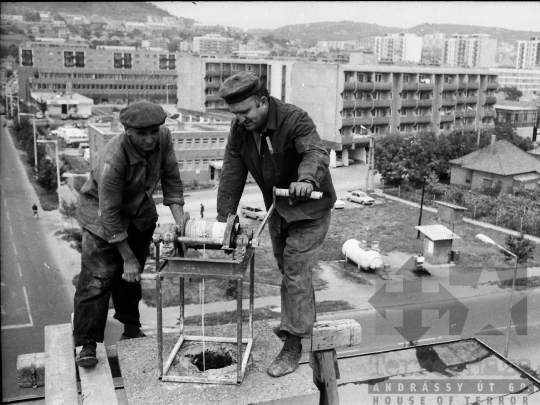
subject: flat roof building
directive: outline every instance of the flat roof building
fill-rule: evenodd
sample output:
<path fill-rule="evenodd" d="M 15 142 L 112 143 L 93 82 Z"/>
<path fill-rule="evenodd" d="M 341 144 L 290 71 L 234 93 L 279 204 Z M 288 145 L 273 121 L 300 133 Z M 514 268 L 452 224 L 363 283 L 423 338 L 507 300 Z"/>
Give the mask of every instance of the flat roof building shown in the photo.
<path fill-rule="evenodd" d="M 517 49 L 516 64 L 516 69 L 536 69 L 540 68 L 540 37 L 533 37 L 526 41 L 518 41 Z"/>
<path fill-rule="evenodd" d="M 455 34 L 445 40 L 443 55 L 443 62 L 449 65 L 454 66 L 481 68 L 496 67 L 496 61 L 497 43 L 496 39 L 490 39 L 489 35 L 483 34 L 465 35 Z"/>
<path fill-rule="evenodd" d="M 31 92 L 65 92 L 69 82 L 74 91 L 94 100 L 94 104 L 127 104 L 131 102 L 146 100 L 162 104 L 175 104 L 177 89 L 176 54 L 172 53 L 130 48 L 120 49 L 92 49 L 85 45 L 72 44 L 54 45 L 34 42 L 20 48 L 18 73 L 19 77 L 19 97 L 29 101 Z"/>
<path fill-rule="evenodd" d="M 386 34 L 385 36 L 379 37 L 375 37 L 374 48 L 374 53 L 376 54 L 379 61 L 406 62 L 420 62 L 422 53 L 422 37 L 419 37 L 413 34 Z"/>

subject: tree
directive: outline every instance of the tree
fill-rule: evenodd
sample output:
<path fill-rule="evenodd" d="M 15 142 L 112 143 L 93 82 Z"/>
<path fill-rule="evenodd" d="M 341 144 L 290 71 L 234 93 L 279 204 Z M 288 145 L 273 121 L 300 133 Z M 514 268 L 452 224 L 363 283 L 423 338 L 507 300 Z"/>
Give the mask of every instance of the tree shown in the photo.
<path fill-rule="evenodd" d="M 523 263 L 533 258 L 534 254 L 535 243 L 529 239 L 525 239 L 524 234 L 520 233 L 518 236 L 508 235 L 505 240 L 506 245 L 508 248 L 508 250 L 516 255 L 518 263 Z M 510 257 L 512 256 L 503 251 L 506 256 Z"/>
<path fill-rule="evenodd" d="M 511 86 L 507 87 L 501 87 L 500 90 L 504 92 L 507 96 L 507 100 L 516 101 L 520 100 L 519 99 L 523 94 L 518 88 L 514 86 Z"/>
<path fill-rule="evenodd" d="M 76 213 L 78 205 L 75 201 L 68 202 L 64 200 L 62 200 L 60 211 L 61 214 L 66 217 L 69 218 L 72 226 L 73 228 L 73 219 L 76 219 Z"/>
<path fill-rule="evenodd" d="M 42 100 L 40 97 L 40 100 L 36 102 L 40 111 L 45 115 L 45 114 L 48 109 L 47 102 Z"/>
<path fill-rule="evenodd" d="M 57 186 L 57 182 L 56 165 L 52 161 L 45 157 L 41 159 L 40 164 L 37 181 L 42 187 L 48 191 L 52 191 L 56 190 Z"/>

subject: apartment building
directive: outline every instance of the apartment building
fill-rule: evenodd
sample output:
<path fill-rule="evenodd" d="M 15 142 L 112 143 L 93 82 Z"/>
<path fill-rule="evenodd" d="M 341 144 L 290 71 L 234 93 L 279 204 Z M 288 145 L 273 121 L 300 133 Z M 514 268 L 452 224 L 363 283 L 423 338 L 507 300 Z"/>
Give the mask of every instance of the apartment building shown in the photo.
<path fill-rule="evenodd" d="M 191 110 L 229 114 L 227 104 L 218 95 L 221 84 L 230 76 L 240 71 L 251 71 L 258 75 L 263 83 L 268 89 L 271 95 L 284 101 L 290 102 L 292 93 L 291 74 L 294 60 L 237 59 L 229 57 L 198 57 L 187 55 L 178 58 L 178 82 L 179 86 L 178 99 L 178 107 Z"/>
<path fill-rule="evenodd" d="M 500 87 L 515 87 L 524 93 L 540 92 L 540 67 L 537 69 L 520 69 L 500 68 L 492 69 L 498 73 L 498 83 Z"/>
<path fill-rule="evenodd" d="M 516 69 L 540 69 L 540 37 L 533 37 L 526 41 L 518 41 L 516 63 Z"/>
<path fill-rule="evenodd" d="M 223 124 L 211 123 L 185 123 L 168 120 L 165 124 L 171 132 L 175 152 L 178 162 L 182 180 L 186 182 L 193 182 L 206 183 L 217 179 L 216 167 L 220 167 L 230 127 L 229 121 Z M 89 137 L 90 159 L 91 168 L 96 167 L 99 152 L 111 138 L 123 132 L 123 126 L 114 122 L 105 124 L 95 123 L 88 125 Z"/>
<path fill-rule="evenodd" d="M 345 165 L 348 159 L 366 161 L 366 150 L 370 136 L 375 138 L 389 134 L 411 135 L 424 131 L 432 131 L 437 135 L 455 130 L 469 132 L 494 128 L 497 81 L 497 73 L 489 70 L 450 68 L 431 68 L 415 66 L 395 66 L 336 64 L 319 64 L 298 62 L 293 66 L 291 80 L 293 88 L 291 102 L 307 111 L 317 126 L 320 135 L 334 160 L 339 153 Z"/>
<path fill-rule="evenodd" d="M 233 40 L 232 38 L 226 38 L 216 34 L 210 34 L 200 37 L 193 37 L 193 52 L 201 54 L 212 54 L 210 53 L 219 54 L 228 53 L 231 51 L 231 47 Z"/>
<path fill-rule="evenodd" d="M 374 47 L 374 53 L 376 54 L 379 61 L 406 62 L 420 62 L 422 53 L 422 37 L 419 37 L 413 34 L 387 34 L 384 36 L 375 38 Z"/>
<path fill-rule="evenodd" d="M 162 104 L 176 104 L 177 82 L 178 75 L 176 69 L 177 54 L 172 53 L 140 49 L 132 47 L 102 47 L 94 50 L 86 44 L 50 44 L 30 42 L 19 48 L 19 97 L 29 101 L 31 92 L 54 92 L 61 93 L 66 91 L 66 86 L 71 83 L 73 91 L 90 98 L 97 104 L 124 104 L 144 100 Z"/>
<path fill-rule="evenodd" d="M 496 66 L 496 61 L 497 43 L 496 39 L 490 39 L 489 35 L 483 34 L 463 35 L 459 34 L 455 34 L 445 40 L 443 55 L 443 62 L 448 65 L 455 66 L 479 68 L 488 68 Z"/>

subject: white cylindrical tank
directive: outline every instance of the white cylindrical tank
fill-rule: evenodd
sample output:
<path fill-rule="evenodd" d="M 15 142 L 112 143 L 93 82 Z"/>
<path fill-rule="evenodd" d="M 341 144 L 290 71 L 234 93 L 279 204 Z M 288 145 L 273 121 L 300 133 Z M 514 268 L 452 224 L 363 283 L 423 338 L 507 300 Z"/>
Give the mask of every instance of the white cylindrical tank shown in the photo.
<path fill-rule="evenodd" d="M 361 247 L 361 245 L 359 241 L 355 239 L 350 239 L 345 242 L 342 249 L 342 252 L 345 256 L 345 260 L 346 262 L 350 260 L 358 265 L 358 269 L 362 268 L 362 269 L 370 271 L 374 271 L 379 269 L 383 267 L 383 262 L 381 257 L 378 251 L 372 250 L 367 250 Z"/>

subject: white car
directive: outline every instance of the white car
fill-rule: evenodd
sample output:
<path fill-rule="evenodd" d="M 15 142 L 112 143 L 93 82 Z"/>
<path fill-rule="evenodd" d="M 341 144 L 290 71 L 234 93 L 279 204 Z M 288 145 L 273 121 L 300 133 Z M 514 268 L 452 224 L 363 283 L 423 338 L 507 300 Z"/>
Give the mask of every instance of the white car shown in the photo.
<path fill-rule="evenodd" d="M 373 205 L 375 201 L 375 200 L 366 193 L 362 191 L 358 190 L 354 190 L 354 191 L 347 192 L 347 196 L 346 198 L 348 201 L 352 201 L 364 205 Z"/>
<path fill-rule="evenodd" d="M 344 209 L 346 204 L 345 203 L 344 201 L 338 199 L 334 204 L 334 206 L 333 208 L 337 210 L 338 209 Z"/>
<path fill-rule="evenodd" d="M 252 218 L 256 220 L 263 220 L 267 213 L 266 211 L 258 207 L 255 207 L 245 205 L 241 207 L 241 214 L 244 218 L 249 217 L 247 218 Z"/>

